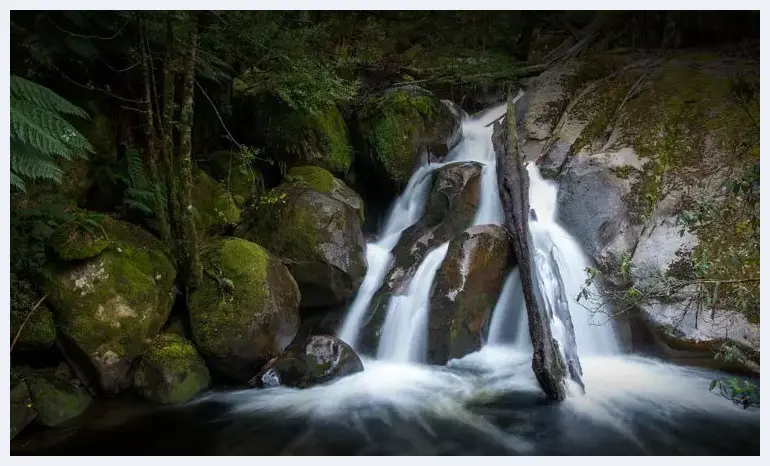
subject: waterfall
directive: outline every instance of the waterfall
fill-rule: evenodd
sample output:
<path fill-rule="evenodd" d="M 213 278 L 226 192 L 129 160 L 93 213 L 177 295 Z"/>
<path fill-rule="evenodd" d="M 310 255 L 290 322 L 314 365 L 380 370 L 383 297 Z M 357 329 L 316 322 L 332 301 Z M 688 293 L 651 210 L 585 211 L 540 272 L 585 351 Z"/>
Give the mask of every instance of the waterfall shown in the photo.
<path fill-rule="evenodd" d="M 389 303 L 377 355 L 378 359 L 390 360 L 402 362 L 421 361 L 427 349 L 425 345 L 430 294 L 435 276 L 447 253 L 449 243 L 447 242 L 429 252 L 420 265 L 410 283 L 406 295 L 393 296 Z"/>
<path fill-rule="evenodd" d="M 366 251 L 368 267 L 364 280 L 347 312 L 337 336 L 356 349 L 359 335 L 372 298 L 383 282 L 392 263 L 392 252 L 404 230 L 417 222 L 422 215 L 430 188 L 433 172 L 449 163 L 472 161 L 483 164 L 480 186 L 480 202 L 472 225 L 502 224 L 503 212 L 497 188 L 496 159 L 491 140 L 493 129 L 490 123 L 506 114 L 506 104 L 501 104 L 474 117 L 466 117 L 462 123 L 463 138 L 450 152 L 442 163 L 426 163 L 415 170 L 401 195 L 396 199 L 376 242 L 368 243 Z M 444 244 L 430 251 L 419 266 L 418 272 L 408 285 L 407 295 L 393 297 L 388 305 L 388 310 L 377 355 L 390 359 L 403 360 L 404 355 L 411 355 L 407 360 L 418 361 L 424 344 L 429 294 L 433 279 L 444 258 L 448 244 Z M 410 308 L 416 303 L 420 306 L 424 304 L 424 317 L 413 320 L 401 314 L 417 315 L 419 310 Z M 402 347 L 397 351 L 392 348 L 396 341 L 406 341 L 410 349 Z M 411 336 L 407 340 L 406 331 Z M 520 92 L 517 99 L 524 95 Z"/>

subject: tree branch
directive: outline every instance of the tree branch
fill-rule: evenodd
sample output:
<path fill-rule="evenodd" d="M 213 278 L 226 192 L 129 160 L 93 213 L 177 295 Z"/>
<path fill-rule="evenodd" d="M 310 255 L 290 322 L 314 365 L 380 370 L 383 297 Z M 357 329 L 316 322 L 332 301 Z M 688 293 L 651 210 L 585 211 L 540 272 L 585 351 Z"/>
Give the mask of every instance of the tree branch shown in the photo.
<path fill-rule="evenodd" d="M 27 315 L 21 325 L 12 341 L 10 348 L 10 352 L 12 352 L 25 326 L 31 317 L 44 301 L 48 297 L 48 293 L 46 293 L 33 307 Z"/>

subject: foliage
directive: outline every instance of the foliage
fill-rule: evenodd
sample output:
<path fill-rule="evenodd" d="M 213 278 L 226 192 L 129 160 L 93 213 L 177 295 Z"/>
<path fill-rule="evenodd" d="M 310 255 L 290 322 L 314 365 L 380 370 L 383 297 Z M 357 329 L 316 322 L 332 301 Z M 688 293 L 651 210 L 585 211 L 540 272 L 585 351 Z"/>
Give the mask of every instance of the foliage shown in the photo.
<path fill-rule="evenodd" d="M 712 380 L 709 390 L 715 392 L 721 396 L 746 409 L 750 407 L 760 408 L 760 391 L 759 387 L 749 380 L 739 380 L 734 377 L 724 377 Z M 741 351 L 734 345 L 725 342 L 715 356 L 715 359 L 724 361 L 728 363 L 736 362 L 746 364 L 747 360 Z"/>
<path fill-rule="evenodd" d="M 88 118 L 87 113 L 44 86 L 39 85 L 18 76 L 11 75 L 10 81 L 11 109 L 10 117 L 11 153 L 11 186 L 21 191 L 26 192 L 26 183 L 32 180 L 61 182 L 63 171 L 56 161 L 61 159 L 70 160 L 74 157 L 87 158 L 87 153 L 93 151 L 89 141 L 66 120 L 65 116 L 70 115 L 82 118 Z"/>

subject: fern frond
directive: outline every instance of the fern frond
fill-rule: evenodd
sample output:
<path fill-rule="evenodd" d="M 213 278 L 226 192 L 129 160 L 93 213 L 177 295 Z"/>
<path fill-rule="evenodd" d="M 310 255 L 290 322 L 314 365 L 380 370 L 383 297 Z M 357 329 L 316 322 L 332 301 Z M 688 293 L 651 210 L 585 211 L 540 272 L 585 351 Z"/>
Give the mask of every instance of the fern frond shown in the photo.
<path fill-rule="evenodd" d="M 11 75 L 10 80 L 10 93 L 12 98 L 15 97 L 20 101 L 27 101 L 39 108 L 48 110 L 54 112 L 77 116 L 85 119 L 89 119 L 89 115 L 82 109 L 74 105 L 49 89 L 45 87 L 15 75 Z"/>
<path fill-rule="evenodd" d="M 11 187 L 17 189 L 22 192 L 26 194 L 26 190 L 24 182 L 21 177 L 17 175 L 12 171 L 10 174 L 10 179 Z"/>
<path fill-rule="evenodd" d="M 125 198 L 123 202 L 128 209 L 133 210 L 144 215 L 149 216 L 153 216 L 153 210 L 146 205 L 144 203 Z"/>
<path fill-rule="evenodd" d="M 136 149 L 134 147 L 127 149 L 126 154 L 128 177 L 131 182 L 130 185 L 135 188 L 145 189 L 150 183 L 144 167 L 144 161 L 142 160 L 140 152 Z"/>
<path fill-rule="evenodd" d="M 72 125 L 59 115 L 44 108 L 38 107 L 33 103 L 11 98 L 10 129 L 11 137 L 33 147 L 40 152 L 57 155 L 68 160 L 74 155 L 84 157 L 86 152 L 92 152 L 93 148 L 85 137 L 80 134 Z"/>
<path fill-rule="evenodd" d="M 227 81 L 231 79 L 231 75 L 228 73 L 229 65 L 217 56 L 204 49 L 199 49 L 197 58 L 196 59 L 196 75 L 203 78 L 219 82 Z"/>
<path fill-rule="evenodd" d="M 38 180 L 59 182 L 62 178 L 63 172 L 56 162 L 54 158 L 46 154 L 28 147 L 20 147 L 12 142 L 10 151 L 11 167 L 11 172 L 21 178 L 34 179 Z"/>

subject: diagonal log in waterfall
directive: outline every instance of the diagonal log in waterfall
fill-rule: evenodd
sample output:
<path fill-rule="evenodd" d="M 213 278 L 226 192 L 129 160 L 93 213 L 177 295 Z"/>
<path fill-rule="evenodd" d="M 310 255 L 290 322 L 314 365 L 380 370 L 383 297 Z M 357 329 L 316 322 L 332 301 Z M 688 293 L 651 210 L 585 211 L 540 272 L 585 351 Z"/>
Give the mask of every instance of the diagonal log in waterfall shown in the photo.
<path fill-rule="evenodd" d="M 566 397 L 566 386 L 567 366 L 559 344 L 553 336 L 551 321 L 546 313 L 546 308 L 538 282 L 534 277 L 533 273 L 531 252 L 533 248 L 528 222 L 530 213 L 529 200 L 529 181 L 527 172 L 524 168 L 519 154 L 516 130 L 515 111 L 512 100 L 509 96 L 507 115 L 505 120 L 494 122 L 493 145 L 497 160 L 498 185 L 505 216 L 503 225 L 511 239 L 514 255 L 518 264 L 528 319 L 528 323 L 533 349 L 532 368 L 541 387 L 550 398 L 561 401 Z M 570 371 L 570 375 L 581 387 L 580 375 L 575 371 Z"/>

